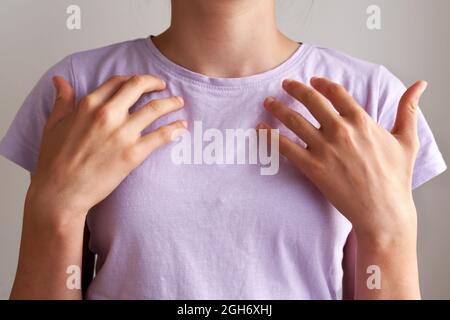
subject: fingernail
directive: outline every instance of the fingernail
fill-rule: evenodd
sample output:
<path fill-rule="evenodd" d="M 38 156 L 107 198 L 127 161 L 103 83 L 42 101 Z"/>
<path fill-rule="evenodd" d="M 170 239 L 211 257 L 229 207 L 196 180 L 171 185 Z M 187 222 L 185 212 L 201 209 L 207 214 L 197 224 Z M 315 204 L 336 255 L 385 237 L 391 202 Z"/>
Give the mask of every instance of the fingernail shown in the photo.
<path fill-rule="evenodd" d="M 187 128 L 188 126 L 188 125 L 187 121 L 182 121 L 181 123 L 184 128 Z"/>
<path fill-rule="evenodd" d="M 282 84 L 284 87 L 288 86 L 295 81 L 291 79 L 285 79 Z"/>
<path fill-rule="evenodd" d="M 428 86 L 428 82 L 426 81 L 422 81 L 422 93 L 426 91 L 424 90 L 426 90 Z"/>
<path fill-rule="evenodd" d="M 257 129 L 259 130 L 264 129 L 268 129 L 268 128 L 264 123 L 260 123 L 259 125 L 258 123 Z"/>
<path fill-rule="evenodd" d="M 181 102 L 179 103 L 184 104 L 184 99 L 180 96 L 177 97 L 177 99 Z"/>
<path fill-rule="evenodd" d="M 264 102 L 264 106 L 268 106 L 272 104 L 275 100 L 275 98 L 273 97 L 267 97 Z"/>

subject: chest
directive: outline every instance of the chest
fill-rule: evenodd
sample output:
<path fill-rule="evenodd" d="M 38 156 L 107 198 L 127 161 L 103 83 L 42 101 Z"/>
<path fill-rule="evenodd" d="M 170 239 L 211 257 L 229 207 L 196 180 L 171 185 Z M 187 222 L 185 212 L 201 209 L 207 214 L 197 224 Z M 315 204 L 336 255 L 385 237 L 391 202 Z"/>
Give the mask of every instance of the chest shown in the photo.
<path fill-rule="evenodd" d="M 160 126 L 179 119 L 186 119 L 189 123 L 189 130 L 182 138 L 154 152 L 142 165 L 132 172 L 114 192 L 89 213 L 89 222 L 92 238 L 91 244 L 95 251 L 106 254 L 117 241 L 144 242 L 153 248 L 158 243 L 183 243 L 183 247 L 190 249 L 210 243 L 215 243 L 219 249 L 226 243 L 244 247 L 258 240 L 261 248 L 277 243 L 282 243 L 298 251 L 298 246 L 315 240 L 326 241 L 331 245 L 335 242 L 343 244 L 350 228 L 348 221 L 330 205 L 309 180 L 302 175 L 299 170 L 282 157 L 271 159 L 254 129 L 261 120 L 277 128 L 279 124 L 269 117 L 261 106 L 263 102 L 248 98 L 247 104 L 240 101 L 241 111 L 217 108 L 216 102 L 225 108 L 235 97 L 206 100 L 203 106 L 198 105 L 201 101 L 187 97 L 185 108 L 155 122 L 145 132 L 151 131 Z M 295 139 L 292 133 L 282 129 L 282 133 Z M 297 104 L 298 111 L 308 116 Z"/>

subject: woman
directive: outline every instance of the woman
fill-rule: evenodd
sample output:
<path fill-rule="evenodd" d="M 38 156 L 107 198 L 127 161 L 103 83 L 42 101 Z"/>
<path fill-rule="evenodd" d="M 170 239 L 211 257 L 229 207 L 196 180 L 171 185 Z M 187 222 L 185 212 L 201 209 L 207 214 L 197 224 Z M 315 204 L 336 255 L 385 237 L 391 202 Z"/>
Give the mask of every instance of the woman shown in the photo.
<path fill-rule="evenodd" d="M 336 299 L 342 286 L 344 299 L 420 299 L 416 253 L 417 219 L 411 190 L 447 169 L 431 132 L 417 105 L 427 83 L 419 81 L 407 90 L 399 80 L 383 67 L 364 62 L 332 50 L 290 40 L 278 31 L 275 20 L 274 0 L 183 1 L 172 0 L 172 26 L 160 36 L 126 42 L 69 56 L 50 69 L 39 82 L 22 107 L 1 145 L 2 154 L 33 173 L 25 204 L 22 240 L 18 268 L 10 298 L 81 299 L 81 291 L 66 286 L 68 266 L 81 266 L 85 220 L 91 233 L 89 248 L 98 255 L 96 274 L 87 291 L 88 299 Z M 216 130 L 259 128 L 263 138 L 272 127 L 281 129 L 279 145 L 282 157 L 278 174 L 264 177 L 253 165 L 195 164 L 173 164 L 169 142 L 186 128 L 190 132 L 195 121 Z"/>

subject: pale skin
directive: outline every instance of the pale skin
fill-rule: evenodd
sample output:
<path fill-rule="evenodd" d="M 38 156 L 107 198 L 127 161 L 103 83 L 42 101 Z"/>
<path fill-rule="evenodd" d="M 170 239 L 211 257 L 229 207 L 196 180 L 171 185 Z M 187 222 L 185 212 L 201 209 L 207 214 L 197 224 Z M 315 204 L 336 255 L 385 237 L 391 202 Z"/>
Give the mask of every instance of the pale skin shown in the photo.
<path fill-rule="evenodd" d="M 353 225 L 354 229 L 349 239 L 358 249 L 344 252 L 344 297 L 350 299 L 420 299 L 416 252 L 417 218 L 411 187 L 413 167 L 419 145 L 417 134 L 417 105 L 427 83 L 420 81 L 408 89 L 400 102 L 395 126 L 391 132 L 379 127 L 341 86 L 326 79 L 314 78 L 308 85 L 286 79 L 281 89 L 305 105 L 320 124 L 319 130 L 301 116 L 272 97 L 265 100 L 264 108 L 283 123 L 307 144 L 306 148 L 280 136 L 280 150 L 323 194 Z M 155 75 L 137 75 L 133 77 L 113 77 L 76 104 L 74 90 L 68 82 L 59 76 L 54 79 L 57 96 L 52 113 L 45 128 L 36 172 L 32 177 L 25 203 L 21 247 L 17 272 L 11 295 L 11 299 L 81 299 L 81 291 L 66 289 L 66 268 L 71 265 L 81 266 L 83 234 L 86 216 L 90 209 L 105 198 L 137 167 L 157 149 L 168 144 L 173 137 L 182 133 L 187 124 L 182 119 L 143 136 L 141 131 L 158 118 L 184 107 L 182 96 L 153 101 L 131 116 L 127 110 L 145 93 L 165 90 L 166 84 Z M 197 0 L 173 0 L 172 26 L 154 40 L 159 49 L 171 60 L 189 69 L 209 76 L 226 77 L 241 77 L 270 70 L 284 61 L 298 48 L 298 44 L 280 33 L 275 24 L 274 0 L 235 0 L 219 1 Z M 366 270 L 369 265 L 378 265 L 382 271 L 382 289 L 370 291 L 366 285 L 367 275 Z M 356 265 L 348 263 L 355 255 Z M 267 125 L 261 124 L 258 129 L 269 129 Z"/>

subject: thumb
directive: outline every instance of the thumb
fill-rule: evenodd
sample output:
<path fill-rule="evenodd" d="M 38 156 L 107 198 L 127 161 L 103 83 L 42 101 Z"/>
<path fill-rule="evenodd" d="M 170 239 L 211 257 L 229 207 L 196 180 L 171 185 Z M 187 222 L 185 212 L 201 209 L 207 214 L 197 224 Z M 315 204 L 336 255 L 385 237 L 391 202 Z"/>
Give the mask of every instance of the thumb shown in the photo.
<path fill-rule="evenodd" d="M 417 132 L 417 115 L 419 102 L 422 95 L 425 91 L 428 84 L 424 81 L 418 81 L 406 91 L 400 100 L 396 120 L 392 132 L 400 141 L 409 146 L 413 146 L 418 137 Z"/>
<path fill-rule="evenodd" d="M 69 82 L 62 77 L 56 75 L 52 80 L 56 91 L 56 95 L 54 104 L 52 112 L 48 120 L 48 125 L 53 125 L 58 122 L 69 114 L 74 110 L 75 102 L 75 94 L 74 90 Z"/>

